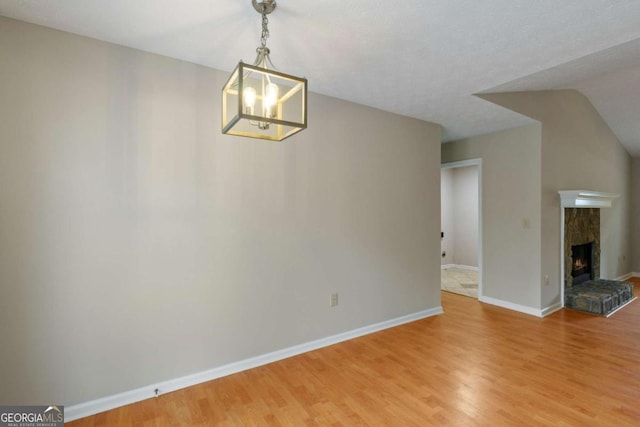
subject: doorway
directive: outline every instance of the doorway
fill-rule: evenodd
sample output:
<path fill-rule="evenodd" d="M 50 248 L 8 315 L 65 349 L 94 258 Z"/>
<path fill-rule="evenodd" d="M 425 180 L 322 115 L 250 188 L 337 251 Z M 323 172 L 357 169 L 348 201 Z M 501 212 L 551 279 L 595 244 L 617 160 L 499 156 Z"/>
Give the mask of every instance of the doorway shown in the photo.
<path fill-rule="evenodd" d="M 481 183 L 481 159 L 475 159 L 451 163 L 441 165 L 441 290 L 451 292 L 478 299 L 482 296 L 482 258 Z"/>

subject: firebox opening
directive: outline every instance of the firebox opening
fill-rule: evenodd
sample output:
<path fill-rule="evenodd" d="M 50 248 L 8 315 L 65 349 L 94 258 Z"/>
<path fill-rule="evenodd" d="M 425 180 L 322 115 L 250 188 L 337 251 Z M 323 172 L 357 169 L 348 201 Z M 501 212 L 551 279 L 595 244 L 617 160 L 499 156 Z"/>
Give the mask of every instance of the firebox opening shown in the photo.
<path fill-rule="evenodd" d="M 573 286 L 593 279 L 592 258 L 592 252 L 593 242 L 572 246 L 572 269 L 571 273 Z"/>

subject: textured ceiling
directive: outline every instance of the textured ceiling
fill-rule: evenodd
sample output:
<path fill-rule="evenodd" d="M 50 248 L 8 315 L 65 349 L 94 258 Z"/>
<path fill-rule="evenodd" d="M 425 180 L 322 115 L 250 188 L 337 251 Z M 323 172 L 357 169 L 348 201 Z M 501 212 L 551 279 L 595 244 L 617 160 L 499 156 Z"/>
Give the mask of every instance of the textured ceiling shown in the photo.
<path fill-rule="evenodd" d="M 444 127 L 444 141 L 519 126 L 532 120 L 477 98 L 472 94 L 489 91 L 576 88 L 588 97 L 632 155 L 640 155 L 640 0 L 384 0 L 278 0 L 278 9 L 269 17 L 271 36 L 268 42 L 274 63 L 280 70 L 308 77 L 311 91 L 438 123 Z M 13 18 L 230 71 L 240 59 L 252 62 L 260 34 L 260 17 L 246 0 L 0 0 L 0 14 Z"/>

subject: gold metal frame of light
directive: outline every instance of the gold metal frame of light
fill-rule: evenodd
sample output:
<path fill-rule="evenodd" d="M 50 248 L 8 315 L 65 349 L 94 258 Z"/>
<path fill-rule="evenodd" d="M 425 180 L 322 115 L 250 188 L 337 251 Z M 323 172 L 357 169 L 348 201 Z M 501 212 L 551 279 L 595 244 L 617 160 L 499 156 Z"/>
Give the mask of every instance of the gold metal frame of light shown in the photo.
<path fill-rule="evenodd" d="M 274 141 L 281 141 L 307 128 L 307 80 L 275 70 L 269 56 L 270 52 L 266 45 L 268 36 L 267 17 L 276 7 L 275 0 L 265 0 L 259 4 L 256 0 L 252 0 L 254 7 L 262 16 L 262 29 L 261 46 L 257 48 L 257 57 L 253 66 L 240 61 L 222 89 L 222 133 L 232 135 L 263 139 Z"/>
<path fill-rule="evenodd" d="M 222 106 L 222 133 L 232 135 L 280 141 L 291 136 L 307 127 L 307 79 L 240 62 L 228 80 L 223 89 Z M 247 97 L 245 91 L 249 88 L 258 89 L 264 85 L 264 81 L 275 82 L 283 95 L 278 97 L 275 103 L 275 115 L 269 116 L 264 108 L 253 109 L 247 103 Z M 262 105 L 263 95 L 257 93 L 256 98 Z"/>

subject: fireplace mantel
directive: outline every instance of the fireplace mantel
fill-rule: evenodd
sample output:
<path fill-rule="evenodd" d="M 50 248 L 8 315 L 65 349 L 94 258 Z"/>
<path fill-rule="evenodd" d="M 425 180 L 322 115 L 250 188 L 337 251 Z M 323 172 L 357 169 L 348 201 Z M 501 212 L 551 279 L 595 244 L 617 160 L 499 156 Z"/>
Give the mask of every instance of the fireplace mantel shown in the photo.
<path fill-rule="evenodd" d="M 562 208 L 608 208 L 612 206 L 613 200 L 619 197 L 619 194 L 582 190 L 562 190 L 558 192 L 561 198 Z"/>

